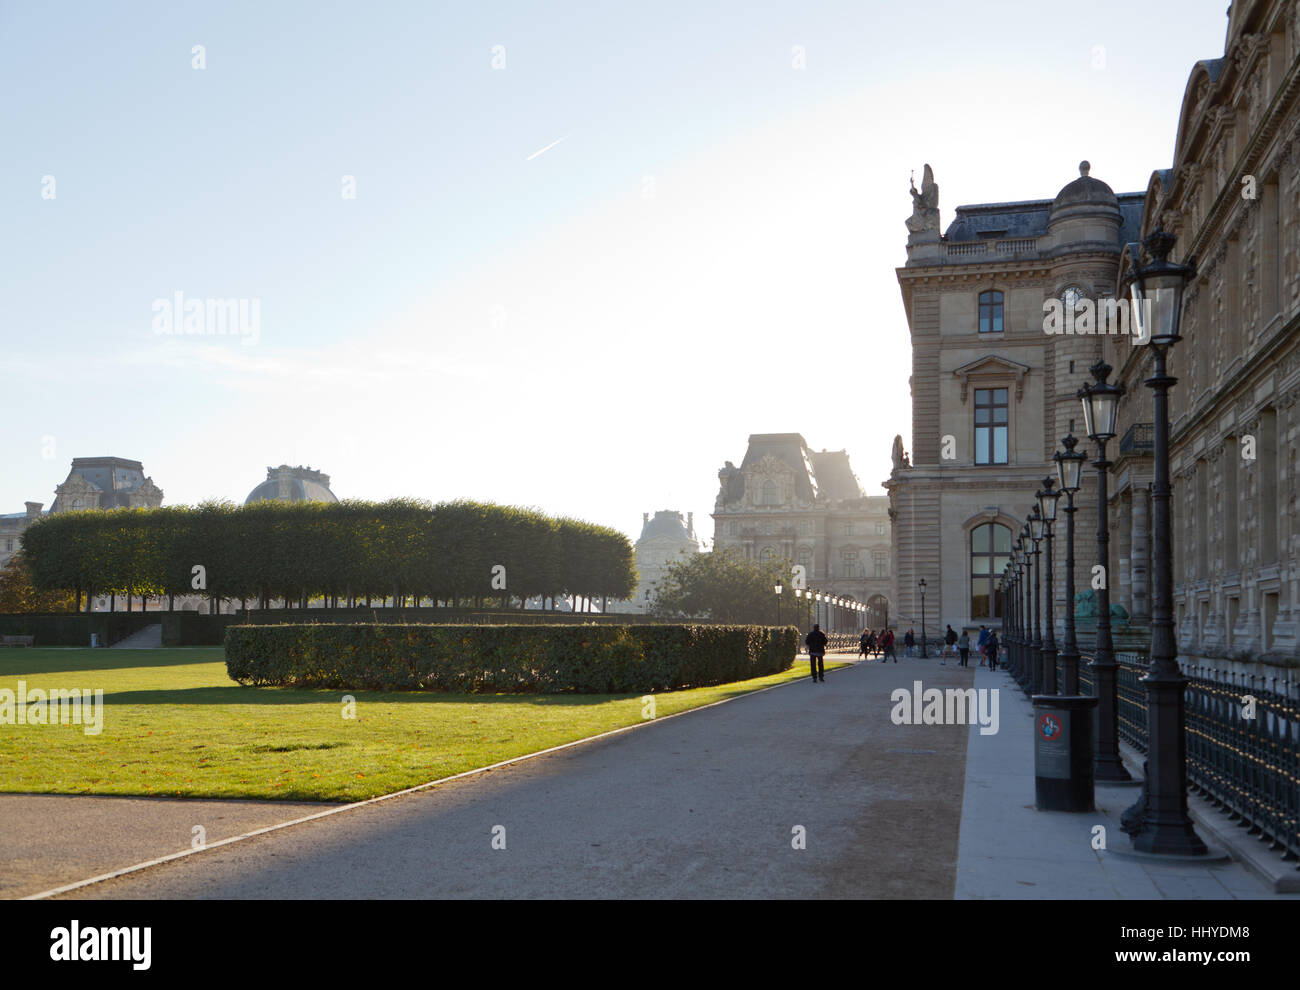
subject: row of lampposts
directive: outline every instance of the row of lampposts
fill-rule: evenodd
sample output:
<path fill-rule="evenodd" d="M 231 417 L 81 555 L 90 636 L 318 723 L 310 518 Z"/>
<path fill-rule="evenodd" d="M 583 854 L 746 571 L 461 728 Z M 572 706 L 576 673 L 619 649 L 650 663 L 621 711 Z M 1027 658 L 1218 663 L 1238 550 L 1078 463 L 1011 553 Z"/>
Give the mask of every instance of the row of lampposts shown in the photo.
<path fill-rule="evenodd" d="M 1118 671 L 1110 623 L 1107 443 L 1116 436 L 1118 404 L 1124 388 L 1106 381 L 1113 369 L 1101 359 L 1090 370 L 1096 380 L 1079 389 L 1087 435 L 1096 445 L 1098 535 L 1096 595 L 1097 627 L 1093 662 L 1096 698 L 1079 696 L 1079 657 L 1074 614 L 1074 496 L 1079 490 L 1083 454 L 1074 450 L 1078 439 L 1067 434 L 1053 458 L 1058 476 L 1045 478 L 1000 582 L 1011 674 L 1035 698 L 1036 774 L 1040 805 L 1063 810 L 1092 810 L 1093 779 L 1115 782 L 1131 780 L 1119 755 Z M 1147 693 L 1148 752 L 1141 796 L 1121 817 L 1138 852 L 1201 856 L 1209 850 L 1196 833 L 1187 810 L 1185 678 L 1177 664 L 1173 627 L 1173 570 L 1170 503 L 1168 389 L 1177 382 L 1167 371 L 1168 351 L 1178 342 L 1183 290 L 1195 268 L 1168 260 L 1174 237 L 1158 229 L 1140 245 L 1128 245 L 1130 268 L 1123 279 L 1130 286 L 1136 343 L 1150 345 L 1155 370 L 1145 383 L 1153 392 L 1153 478 L 1152 487 L 1153 573 L 1150 663 L 1142 681 Z M 1059 497 L 1066 495 L 1065 612 L 1060 657 L 1063 684 L 1057 684 L 1053 607 L 1052 529 Z M 1040 769 L 1040 746 L 1063 733 L 1088 746 L 1082 762 L 1072 756 L 1065 784 L 1046 779 Z M 1040 588 L 1043 583 L 1039 556 L 1046 550 L 1046 638 L 1041 627 Z M 1091 707 L 1096 706 L 1096 740 L 1092 740 Z M 1141 264 L 1142 246 L 1150 260 Z"/>
<path fill-rule="evenodd" d="M 848 613 L 863 614 L 867 611 L 867 605 L 841 596 L 835 596 L 812 589 L 795 588 L 796 609 L 807 617 L 809 623 L 814 622 L 827 625 L 837 625 Z M 781 613 L 781 597 L 785 589 L 781 582 L 777 582 L 774 587 L 777 605 L 777 621 L 779 626 Z"/>

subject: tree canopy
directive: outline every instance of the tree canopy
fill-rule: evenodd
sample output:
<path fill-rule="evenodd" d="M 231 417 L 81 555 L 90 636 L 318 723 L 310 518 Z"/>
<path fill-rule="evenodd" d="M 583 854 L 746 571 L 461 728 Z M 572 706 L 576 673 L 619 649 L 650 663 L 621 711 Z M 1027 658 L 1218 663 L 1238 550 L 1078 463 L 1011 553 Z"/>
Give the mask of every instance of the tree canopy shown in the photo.
<path fill-rule="evenodd" d="M 736 549 L 688 555 L 669 563 L 665 576 L 656 586 L 657 601 L 653 607 L 653 613 L 665 619 L 706 618 L 725 623 L 776 624 L 777 606 L 774 586 L 779 581 L 789 589 L 791 579 L 791 565 L 787 560 L 775 559 L 766 563 L 746 557 Z M 795 612 L 787 611 L 783 617 L 793 618 Z M 785 595 L 792 603 L 793 597 L 787 589 Z"/>
<path fill-rule="evenodd" d="M 26 529 L 21 542 L 34 587 L 40 590 L 78 590 L 96 594 L 192 594 L 199 590 L 219 598 L 417 596 L 449 601 L 487 596 L 533 597 L 569 594 L 626 598 L 636 585 L 632 546 L 625 535 L 611 528 L 547 515 L 533 510 L 463 500 L 433 505 L 412 498 L 376 503 L 350 500 L 337 503 L 263 501 L 243 506 L 213 501 L 196 507 L 96 510 L 50 514 Z"/>

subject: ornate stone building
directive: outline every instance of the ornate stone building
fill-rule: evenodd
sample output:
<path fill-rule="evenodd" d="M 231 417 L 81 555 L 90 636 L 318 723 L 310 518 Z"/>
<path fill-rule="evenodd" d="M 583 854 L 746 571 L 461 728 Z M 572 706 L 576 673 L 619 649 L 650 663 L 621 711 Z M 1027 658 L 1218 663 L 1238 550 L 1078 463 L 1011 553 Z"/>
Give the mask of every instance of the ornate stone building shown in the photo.
<path fill-rule="evenodd" d="M 1066 432 L 1082 433 L 1082 419 L 1075 393 L 1102 349 L 1100 336 L 1047 334 L 1044 327 L 1045 305 L 1054 299 L 1071 306 L 1114 296 L 1121 250 L 1138 232 L 1143 193 L 1116 194 L 1082 162 L 1079 174 L 1052 199 L 960 206 L 946 232 L 939 233 L 938 189 L 927 165 L 924 191 L 915 193 L 905 266 L 896 270 L 913 341 L 913 433 L 910 458 L 897 437 L 888 489 L 893 527 L 893 569 L 900 624 L 921 627 L 920 580 L 926 579 L 926 631 L 1002 623 L 997 583 L 1036 491 L 1054 467 L 1050 459 Z M 1078 533 L 1095 532 L 1095 510 L 1088 514 L 1090 484 L 1076 497 Z"/>
<path fill-rule="evenodd" d="M 163 493 L 144 473 L 141 462 L 115 457 L 92 457 L 88 458 L 74 458 L 67 479 L 55 488 L 55 498 L 49 512 L 121 508 L 153 508 L 161 505 Z M 21 535 L 29 525 L 41 518 L 43 503 L 25 502 L 25 512 L 0 515 L 0 570 L 21 549 Z"/>
<path fill-rule="evenodd" d="M 135 508 L 155 508 L 161 505 L 163 493 L 144 473 L 141 462 L 115 457 L 94 457 L 90 458 L 74 458 L 67 479 L 56 488 L 56 497 L 49 511 L 56 512 L 90 509 Z"/>
<path fill-rule="evenodd" d="M 1300 144 L 1300 4 L 1280 0 L 1232 3 L 1223 57 L 1196 62 L 1189 76 L 1180 114 L 1172 168 L 1153 172 L 1145 194 L 1141 236 L 1161 227 L 1177 236 L 1172 258 L 1195 263 L 1196 273 L 1185 294 L 1179 344 L 1171 350 L 1170 371 L 1179 381 L 1170 391 L 1176 626 L 1181 660 L 1224 667 L 1224 661 L 1283 662 L 1300 657 L 1300 620 L 1296 459 L 1300 430 Z M 1153 393 L 1142 384 L 1152 367 L 1144 348 L 1108 339 L 1105 357 L 1128 392 L 1120 405 L 1123 459 L 1117 459 L 1110 512 L 1115 580 L 1111 595 L 1141 621 L 1150 617 L 1150 439 Z"/>
<path fill-rule="evenodd" d="M 684 556 L 699 553 L 701 548 L 693 524 L 693 513 L 684 514 L 671 510 L 659 510 L 651 517 L 650 513 L 643 513 L 643 527 L 635 546 L 635 557 L 638 576 L 638 584 L 630 599 L 609 603 L 608 612 L 646 612 L 656 599 L 655 585 L 665 576 L 668 565 Z"/>
<path fill-rule="evenodd" d="M 866 620 L 878 626 L 895 617 L 889 612 L 890 532 L 887 497 L 866 495 L 853 471 L 846 451 L 811 451 L 800 433 L 750 435 L 747 453 L 739 468 L 729 461 L 719 472 L 720 488 L 714 511 L 714 550 L 736 548 L 754 560 L 783 559 L 804 566 L 808 587 L 868 604 L 873 610 Z"/>
<path fill-rule="evenodd" d="M 0 572 L 21 547 L 21 535 L 30 524 L 42 516 L 42 503 L 34 502 L 25 502 L 25 512 L 0 515 Z"/>
<path fill-rule="evenodd" d="M 293 467 L 283 464 L 278 467 L 267 467 L 267 479 L 252 490 L 245 501 L 245 505 L 264 500 L 338 502 L 337 498 L 329 487 L 330 477 L 322 472 L 301 466 Z"/>
<path fill-rule="evenodd" d="M 1152 391 L 1143 384 L 1153 368 L 1149 353 L 1129 334 L 1045 334 L 1044 302 L 1111 299 L 1137 242 L 1159 227 L 1177 236 L 1172 257 L 1197 267 L 1184 299 L 1180 342 L 1171 352 L 1170 371 L 1179 381 L 1170 391 L 1176 618 L 1181 662 L 1227 668 L 1292 661 L 1300 655 L 1300 539 L 1296 472 L 1300 386 L 1300 3 L 1255 0 L 1230 6 L 1224 55 L 1194 64 L 1185 90 L 1171 168 L 1154 171 L 1144 192 L 1117 195 L 1085 173 L 1052 200 L 960 207 L 946 233 L 939 234 L 938 189 L 928 171 L 909 222 L 908 261 L 898 274 L 913 341 L 913 440 L 910 460 L 897 441 L 890 489 L 898 595 L 903 612 L 919 610 L 916 581 L 926 577 L 930 622 L 999 620 L 997 592 L 983 593 L 986 569 L 996 576 L 1062 435 L 1073 431 L 1090 459 L 1076 503 L 1076 554 L 1083 568 L 1095 562 L 1095 446 L 1085 439 L 1077 392 L 1098 356 L 1115 368 L 1111 381 L 1124 385 L 1117 439 L 1109 443 L 1110 600 L 1129 615 L 1118 631 L 1139 644 L 1151 613 Z M 1063 616 L 1062 555 L 1057 553 L 1055 616 Z"/>

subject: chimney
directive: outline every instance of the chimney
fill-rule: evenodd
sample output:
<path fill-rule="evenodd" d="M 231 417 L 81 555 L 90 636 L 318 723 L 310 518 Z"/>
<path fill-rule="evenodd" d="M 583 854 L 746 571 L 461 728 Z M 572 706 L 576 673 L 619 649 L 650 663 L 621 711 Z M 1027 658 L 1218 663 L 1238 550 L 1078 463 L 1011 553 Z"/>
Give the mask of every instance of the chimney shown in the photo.
<path fill-rule="evenodd" d="M 25 503 L 26 513 L 26 517 L 29 522 L 39 518 L 43 507 L 43 503 L 29 501 Z"/>
<path fill-rule="evenodd" d="M 643 526 L 648 524 L 649 518 L 649 512 L 643 512 Z"/>

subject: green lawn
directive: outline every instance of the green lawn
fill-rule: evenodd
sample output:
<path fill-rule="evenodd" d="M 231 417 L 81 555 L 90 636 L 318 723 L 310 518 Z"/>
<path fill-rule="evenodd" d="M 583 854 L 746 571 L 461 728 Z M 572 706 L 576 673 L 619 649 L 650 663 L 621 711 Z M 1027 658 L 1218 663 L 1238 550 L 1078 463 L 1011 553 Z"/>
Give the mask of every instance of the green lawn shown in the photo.
<path fill-rule="evenodd" d="M 147 650 L 11 649 L 0 651 L 0 689 L 16 690 L 19 679 L 30 689 L 103 689 L 103 732 L 88 736 L 83 725 L 0 725 L 0 792 L 102 794 L 340 801 L 361 800 L 643 721 L 640 695 L 469 695 L 356 692 L 355 719 L 343 718 L 342 691 L 242 687 L 228 678 L 221 648 Z M 664 716 L 807 675 L 806 663 L 797 663 L 790 671 L 745 682 L 654 695 L 657 716 Z"/>

